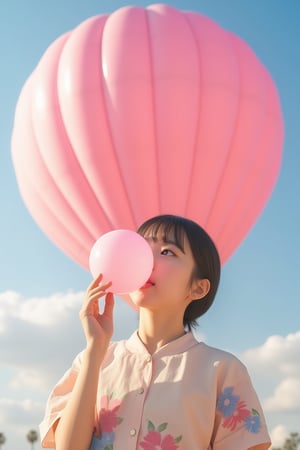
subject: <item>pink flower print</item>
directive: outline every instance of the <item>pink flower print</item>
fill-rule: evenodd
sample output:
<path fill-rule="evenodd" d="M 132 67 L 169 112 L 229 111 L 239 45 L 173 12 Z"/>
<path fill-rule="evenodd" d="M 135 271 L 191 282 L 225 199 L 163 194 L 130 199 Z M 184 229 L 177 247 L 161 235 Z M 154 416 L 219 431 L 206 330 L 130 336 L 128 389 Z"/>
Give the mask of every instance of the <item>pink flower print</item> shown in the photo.
<path fill-rule="evenodd" d="M 146 436 L 145 436 L 139 446 L 145 450 L 177 450 L 178 448 L 177 442 L 178 444 L 182 438 L 181 436 L 175 438 L 168 434 L 161 434 L 167 427 L 167 423 L 160 424 L 156 429 L 150 420 L 148 423 L 148 432 Z"/>
<path fill-rule="evenodd" d="M 232 431 L 236 428 L 237 424 L 245 421 L 245 419 L 251 415 L 250 411 L 246 408 L 246 403 L 243 401 L 239 401 L 233 413 L 230 417 L 226 417 L 223 422 L 223 427 L 228 428 Z"/>
<path fill-rule="evenodd" d="M 111 399 L 107 394 L 101 398 L 99 418 L 100 423 L 102 432 L 109 433 L 113 432 L 117 425 L 121 423 L 122 419 L 117 416 L 117 413 L 121 405 L 121 401 L 117 399 Z"/>

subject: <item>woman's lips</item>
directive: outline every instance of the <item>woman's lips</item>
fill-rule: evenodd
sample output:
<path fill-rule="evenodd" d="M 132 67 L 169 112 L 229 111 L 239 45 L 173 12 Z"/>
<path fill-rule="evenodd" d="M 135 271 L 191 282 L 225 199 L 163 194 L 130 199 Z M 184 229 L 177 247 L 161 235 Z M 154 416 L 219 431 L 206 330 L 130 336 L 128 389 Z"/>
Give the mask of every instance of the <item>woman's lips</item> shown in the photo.
<path fill-rule="evenodd" d="M 149 280 L 140 288 L 143 289 L 144 289 L 154 286 L 154 283 L 150 280 Z"/>

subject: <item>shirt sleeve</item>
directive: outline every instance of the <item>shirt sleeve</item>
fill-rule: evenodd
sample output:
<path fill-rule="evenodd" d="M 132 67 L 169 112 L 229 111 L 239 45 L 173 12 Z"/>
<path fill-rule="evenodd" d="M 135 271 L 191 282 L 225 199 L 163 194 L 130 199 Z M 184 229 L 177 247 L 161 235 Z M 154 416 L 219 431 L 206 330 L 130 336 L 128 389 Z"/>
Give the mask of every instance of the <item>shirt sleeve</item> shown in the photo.
<path fill-rule="evenodd" d="M 270 439 L 261 405 L 246 368 L 238 359 L 231 355 L 231 361 L 225 363 L 220 363 L 220 375 L 216 409 L 216 417 L 212 450 L 230 450 L 234 449 L 247 450 L 252 447 L 262 444 L 271 445 Z"/>
<path fill-rule="evenodd" d="M 43 448 L 55 448 L 55 442 L 53 428 L 56 421 L 60 418 L 68 400 L 77 378 L 80 369 L 82 357 L 82 353 L 80 353 L 74 360 L 71 367 L 58 382 L 53 389 L 48 398 L 44 417 L 39 427 L 40 429 L 41 443 Z"/>

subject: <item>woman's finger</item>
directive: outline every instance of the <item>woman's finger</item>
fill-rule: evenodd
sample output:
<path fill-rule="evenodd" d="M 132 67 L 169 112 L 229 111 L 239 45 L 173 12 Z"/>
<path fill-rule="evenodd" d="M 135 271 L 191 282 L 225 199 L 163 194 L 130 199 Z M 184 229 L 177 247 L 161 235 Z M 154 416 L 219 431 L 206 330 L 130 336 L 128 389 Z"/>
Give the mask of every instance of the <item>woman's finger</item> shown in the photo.
<path fill-rule="evenodd" d="M 111 281 L 103 283 L 101 283 L 102 281 L 102 275 L 99 275 L 99 277 L 92 281 L 92 282 L 87 289 L 87 294 L 89 295 L 95 292 L 106 291 L 112 284 L 112 282 Z"/>
<path fill-rule="evenodd" d="M 103 312 L 103 316 L 105 316 L 111 319 L 113 318 L 114 301 L 114 297 L 112 293 L 108 293 L 106 296 L 105 300 L 105 304 Z"/>
<path fill-rule="evenodd" d="M 87 293 L 85 300 L 82 306 L 81 313 L 82 316 L 88 315 L 92 315 L 96 317 L 97 317 L 100 312 L 98 300 L 106 295 L 108 295 L 107 290 L 111 285 L 113 283 L 109 282 L 108 283 L 94 287 L 90 288 L 90 289 Z M 93 282 L 91 286 L 93 286 Z"/>
<path fill-rule="evenodd" d="M 108 283 L 98 285 L 93 287 L 88 290 L 88 294 L 90 295 L 94 295 L 96 293 L 106 292 L 107 290 L 112 284 L 111 282 L 106 282 Z"/>
<path fill-rule="evenodd" d="M 103 279 L 103 275 L 101 272 L 96 278 L 92 280 L 87 289 L 87 291 L 88 291 L 99 285 L 99 284 L 102 280 Z"/>

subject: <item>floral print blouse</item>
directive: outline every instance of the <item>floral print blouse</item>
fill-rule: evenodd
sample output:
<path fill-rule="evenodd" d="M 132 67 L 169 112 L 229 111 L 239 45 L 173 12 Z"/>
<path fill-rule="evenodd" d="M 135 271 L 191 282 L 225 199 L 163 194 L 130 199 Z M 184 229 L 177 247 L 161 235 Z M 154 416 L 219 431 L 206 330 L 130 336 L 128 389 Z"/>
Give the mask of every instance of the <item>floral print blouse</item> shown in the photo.
<path fill-rule="evenodd" d="M 127 341 L 121 341 L 110 345 L 99 374 L 98 394 L 95 400 L 95 429 L 91 441 L 90 450 L 243 450 L 253 446 L 270 442 L 261 406 L 244 365 L 232 354 L 209 346 L 196 340 L 192 333 L 188 333 L 162 347 L 151 356 L 135 332 Z M 72 366 L 54 388 L 48 400 L 45 416 L 40 426 L 43 447 L 55 448 L 54 435 L 51 427 L 62 414 L 79 372 L 82 359 L 82 352 L 75 359 Z"/>

